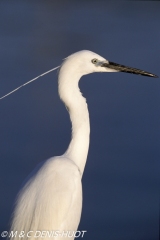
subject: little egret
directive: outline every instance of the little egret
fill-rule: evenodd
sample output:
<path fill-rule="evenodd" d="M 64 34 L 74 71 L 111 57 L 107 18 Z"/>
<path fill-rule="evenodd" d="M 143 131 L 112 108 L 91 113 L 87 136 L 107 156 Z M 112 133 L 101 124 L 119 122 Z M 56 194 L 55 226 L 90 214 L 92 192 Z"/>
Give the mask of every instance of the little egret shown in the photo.
<path fill-rule="evenodd" d="M 84 50 L 73 54 L 66 58 L 60 67 L 58 78 L 58 89 L 60 98 L 65 105 L 69 113 L 72 126 L 72 134 L 69 146 L 65 153 L 61 156 L 52 157 L 46 161 L 33 172 L 20 192 L 17 198 L 16 204 L 12 219 L 11 230 L 14 234 L 17 230 L 17 236 L 13 238 L 26 240 L 41 239 L 49 240 L 50 238 L 49 234 L 44 237 L 45 234 L 35 237 L 35 233 L 45 231 L 50 231 L 55 232 L 52 239 L 74 239 L 74 233 L 77 229 L 80 221 L 82 205 L 82 189 L 81 180 L 86 162 L 88 152 L 90 129 L 89 114 L 86 100 L 81 93 L 78 85 L 80 78 L 84 75 L 96 72 L 124 72 L 136 74 L 152 77 L 157 77 L 157 76 L 148 72 L 141 70 L 114 63 L 109 61 L 97 54 L 88 50 Z M 24 231 L 24 236 L 18 236 L 21 231 Z M 64 234 L 68 231 L 70 232 L 68 235 Z"/>

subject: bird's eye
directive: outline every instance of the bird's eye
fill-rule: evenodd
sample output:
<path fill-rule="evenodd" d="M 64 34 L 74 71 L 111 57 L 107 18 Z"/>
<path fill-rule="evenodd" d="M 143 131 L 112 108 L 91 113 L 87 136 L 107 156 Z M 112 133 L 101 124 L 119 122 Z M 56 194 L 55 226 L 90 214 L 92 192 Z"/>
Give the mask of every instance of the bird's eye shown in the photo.
<path fill-rule="evenodd" d="M 90 61 L 94 64 L 96 64 L 98 61 L 98 59 L 95 58 Z"/>

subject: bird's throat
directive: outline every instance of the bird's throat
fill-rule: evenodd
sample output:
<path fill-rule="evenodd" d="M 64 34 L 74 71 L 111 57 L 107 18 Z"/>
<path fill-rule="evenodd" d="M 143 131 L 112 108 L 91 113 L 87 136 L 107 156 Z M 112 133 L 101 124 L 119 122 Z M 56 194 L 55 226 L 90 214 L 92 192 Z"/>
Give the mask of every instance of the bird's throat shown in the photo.
<path fill-rule="evenodd" d="M 90 127 L 89 116 L 88 107 L 86 101 L 86 100 L 82 95 L 78 86 L 78 82 L 79 82 L 81 76 L 79 74 L 77 75 L 73 72 L 69 74 L 68 75 L 67 69 L 63 65 L 59 73 L 59 83 L 58 81 L 59 89 L 59 94 L 61 99 L 67 107 L 70 117 L 72 127 L 72 131 L 71 140 L 68 148 L 64 155 L 72 160 L 77 166 L 82 174 L 83 174 L 84 169 L 88 153 L 89 143 Z"/>

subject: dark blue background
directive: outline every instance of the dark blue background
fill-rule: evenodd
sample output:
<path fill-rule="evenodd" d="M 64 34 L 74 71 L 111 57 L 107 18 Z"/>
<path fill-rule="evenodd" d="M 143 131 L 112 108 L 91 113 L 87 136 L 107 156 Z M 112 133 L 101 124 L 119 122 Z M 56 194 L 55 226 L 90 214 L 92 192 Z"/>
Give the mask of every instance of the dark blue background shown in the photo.
<path fill-rule="evenodd" d="M 160 79 L 156 79 L 124 73 L 97 73 L 84 76 L 80 83 L 80 87 L 88 102 L 91 121 L 91 139 L 88 159 L 83 178 L 83 190 L 84 196 L 82 217 L 79 230 L 88 230 L 83 239 L 132 240 L 158 240 L 159 200 L 158 196 L 159 190 L 159 162 L 160 152 L 159 148 L 160 140 Z M 64 58 L 76 51 L 86 49 L 96 52 L 111 61 L 142 69 L 160 75 L 160 1 L 137 1 L 37 1 L 0 1 L 0 96 L 38 75 L 60 64 Z M 57 73 L 53 72 L 4 99 L 0 101 L 0 189 L 1 193 L 0 202 L 0 231 L 7 230 L 14 200 L 22 182 L 39 162 L 55 155 L 61 155 L 66 149 L 69 143 L 71 127 L 67 111 L 59 99 L 57 91 Z"/>

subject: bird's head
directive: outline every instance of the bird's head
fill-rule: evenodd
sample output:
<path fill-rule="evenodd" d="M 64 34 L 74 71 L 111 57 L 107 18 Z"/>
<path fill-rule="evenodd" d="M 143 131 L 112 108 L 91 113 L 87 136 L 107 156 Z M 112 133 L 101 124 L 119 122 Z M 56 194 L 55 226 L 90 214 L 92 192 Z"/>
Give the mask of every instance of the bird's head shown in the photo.
<path fill-rule="evenodd" d="M 72 70 L 82 76 L 83 75 L 84 75 L 95 72 L 125 72 L 130 73 L 143 75 L 151 77 L 157 77 L 157 76 L 151 73 L 141 70 L 135 68 L 129 67 L 119 64 L 112 62 L 111 62 L 107 60 L 101 56 L 93 52 L 87 50 L 83 50 L 73 54 L 66 58 L 64 64 L 67 69 L 74 69 Z"/>

